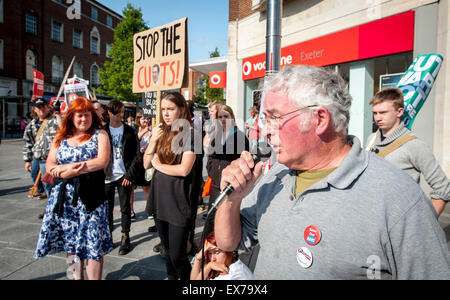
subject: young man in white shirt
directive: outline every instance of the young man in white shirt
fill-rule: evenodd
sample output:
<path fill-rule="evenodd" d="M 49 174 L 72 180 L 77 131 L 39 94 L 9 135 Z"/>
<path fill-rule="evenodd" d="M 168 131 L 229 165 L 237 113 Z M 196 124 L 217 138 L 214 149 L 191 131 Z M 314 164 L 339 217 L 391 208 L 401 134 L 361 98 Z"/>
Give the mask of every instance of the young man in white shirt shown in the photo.
<path fill-rule="evenodd" d="M 106 179 L 105 192 L 109 205 L 109 223 L 111 234 L 113 229 L 114 198 L 116 187 L 119 195 L 121 218 L 122 235 L 121 244 L 119 250 L 119 255 L 126 255 L 130 250 L 130 239 L 129 235 L 131 226 L 131 213 L 130 198 L 133 182 L 135 182 L 141 159 L 139 151 L 139 143 L 135 131 L 129 126 L 122 122 L 124 111 L 124 105 L 120 101 L 114 100 L 108 104 L 107 109 L 110 121 L 105 128 L 109 135 L 111 146 L 111 156 L 109 166 L 105 169 Z"/>

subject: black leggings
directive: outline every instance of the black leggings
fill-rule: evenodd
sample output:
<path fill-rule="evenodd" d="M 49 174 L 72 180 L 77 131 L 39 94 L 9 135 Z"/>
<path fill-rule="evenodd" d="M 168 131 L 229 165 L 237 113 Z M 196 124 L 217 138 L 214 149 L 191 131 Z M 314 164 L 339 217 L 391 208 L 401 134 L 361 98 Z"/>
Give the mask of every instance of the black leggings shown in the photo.
<path fill-rule="evenodd" d="M 179 227 L 164 221 L 155 218 L 155 221 L 160 238 L 167 255 L 166 260 L 166 266 L 167 274 L 171 279 L 178 278 L 185 281 L 190 279 L 191 266 L 188 259 L 186 251 L 189 230 L 189 226 L 183 227 Z"/>

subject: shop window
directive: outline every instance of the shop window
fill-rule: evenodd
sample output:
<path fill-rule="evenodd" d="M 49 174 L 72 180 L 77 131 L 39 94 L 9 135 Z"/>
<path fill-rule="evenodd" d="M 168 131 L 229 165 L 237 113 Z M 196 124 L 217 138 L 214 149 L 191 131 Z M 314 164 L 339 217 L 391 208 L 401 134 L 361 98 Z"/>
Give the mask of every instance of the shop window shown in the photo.
<path fill-rule="evenodd" d="M 406 53 L 386 56 L 380 57 L 375 59 L 374 68 L 374 94 L 379 91 L 381 87 L 380 84 L 380 76 L 382 75 L 395 74 L 399 74 L 401 78 L 401 74 L 405 72 L 411 64 L 413 60 L 413 55 L 411 51 Z"/>
<path fill-rule="evenodd" d="M 26 51 L 26 60 L 25 64 L 26 68 L 26 79 L 32 81 L 33 79 L 33 72 L 32 70 L 37 68 L 37 57 L 34 51 L 33 51 L 29 49 L 29 50 Z"/>
<path fill-rule="evenodd" d="M 52 83 L 57 85 L 61 83 L 63 79 L 63 74 L 64 70 L 63 66 L 63 62 L 61 58 L 57 56 L 53 56 L 52 61 Z"/>
<path fill-rule="evenodd" d="M 30 12 L 26 12 L 26 32 L 35 35 L 37 35 L 37 18 L 36 14 Z"/>

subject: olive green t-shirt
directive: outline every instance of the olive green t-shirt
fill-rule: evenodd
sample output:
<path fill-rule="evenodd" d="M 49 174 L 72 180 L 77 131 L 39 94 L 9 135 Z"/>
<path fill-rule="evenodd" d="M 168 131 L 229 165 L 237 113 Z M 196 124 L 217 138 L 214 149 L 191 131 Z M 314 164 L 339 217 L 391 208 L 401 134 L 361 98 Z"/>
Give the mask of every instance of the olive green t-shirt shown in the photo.
<path fill-rule="evenodd" d="M 296 181 L 295 196 L 296 197 L 298 197 L 301 193 L 314 184 L 319 181 L 325 178 L 335 170 L 337 169 L 337 167 L 335 168 L 320 170 L 315 170 L 297 171 Z"/>

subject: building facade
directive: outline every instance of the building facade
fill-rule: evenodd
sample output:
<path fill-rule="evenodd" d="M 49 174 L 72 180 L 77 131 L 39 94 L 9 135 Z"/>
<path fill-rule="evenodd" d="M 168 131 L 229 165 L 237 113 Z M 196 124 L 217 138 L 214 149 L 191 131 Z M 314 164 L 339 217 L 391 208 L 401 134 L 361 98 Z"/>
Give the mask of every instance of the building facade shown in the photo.
<path fill-rule="evenodd" d="M 381 88 L 385 86 L 385 77 L 399 79 L 417 56 L 423 54 L 438 53 L 445 58 L 432 90 L 413 125 L 412 130 L 431 147 L 446 173 L 450 175 L 450 119 L 446 116 L 450 115 L 450 84 L 450 70 L 448 60 L 450 49 L 449 23 L 450 9 L 448 0 L 435 1 L 431 0 L 387 0 L 353 1 L 328 0 L 324 1 L 302 0 L 283 0 L 282 4 L 281 47 L 281 67 L 290 64 L 304 64 L 328 67 L 340 73 L 348 82 L 353 100 L 348 134 L 356 135 L 364 144 L 373 129 L 373 120 L 369 100 Z M 227 103 L 235 109 L 237 119 L 245 120 L 248 118 L 248 108 L 254 105 L 265 74 L 266 16 L 266 0 L 229 0 L 229 42 L 227 72 Z"/>
<path fill-rule="evenodd" d="M 30 108 L 29 103 L 32 95 L 33 85 L 33 68 L 44 74 L 45 81 L 44 92 L 44 97 L 49 98 L 57 95 L 66 71 L 74 56 L 75 58 L 69 77 L 75 75 L 90 81 L 90 87 L 96 87 L 100 84 L 99 70 L 108 58 L 108 52 L 114 40 L 114 27 L 122 21 L 122 16 L 96 1 L 90 0 L 18 0 L 12 1 L 0 0 L 0 94 L 2 114 L 2 127 L 0 132 L 5 134 L 7 138 L 19 135 L 18 126 L 20 118 L 26 115 Z"/>

